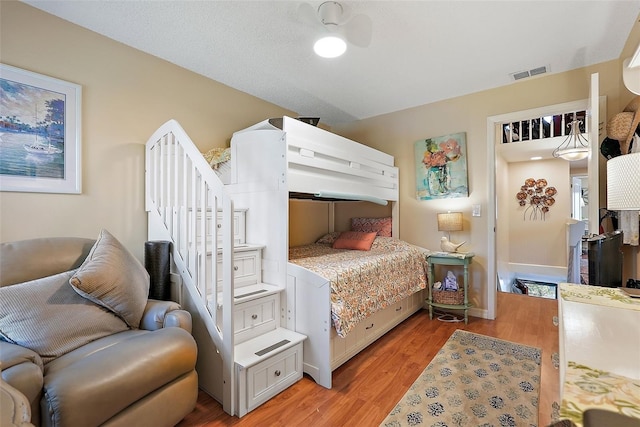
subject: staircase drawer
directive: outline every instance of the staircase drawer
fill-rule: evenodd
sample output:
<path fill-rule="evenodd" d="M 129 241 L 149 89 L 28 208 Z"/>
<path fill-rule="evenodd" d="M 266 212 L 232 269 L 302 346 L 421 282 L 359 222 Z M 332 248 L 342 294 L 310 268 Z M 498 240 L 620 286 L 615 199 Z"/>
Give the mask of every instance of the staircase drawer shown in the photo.
<path fill-rule="evenodd" d="M 235 251 L 234 256 L 234 278 L 236 287 L 249 284 L 254 284 L 261 281 L 261 249 L 253 250 L 238 252 L 240 251 Z M 222 257 L 218 257 L 217 264 L 217 278 L 218 282 L 222 282 Z"/>
<path fill-rule="evenodd" d="M 302 342 L 292 347 L 265 360 L 247 369 L 246 377 L 247 409 L 250 411 L 271 398 L 297 381 L 302 378 Z"/>
<path fill-rule="evenodd" d="M 233 233 L 235 245 L 242 244 L 246 243 L 246 228 L 245 224 L 246 220 L 246 210 L 235 210 L 233 218 L 234 224 L 234 233 Z M 222 225 L 222 213 L 218 211 L 217 218 L 218 229 L 221 229 Z M 222 247 L 222 233 L 217 234 L 218 247 Z"/>
<path fill-rule="evenodd" d="M 234 210 L 233 219 L 233 237 L 234 245 L 241 245 L 246 243 L 246 209 L 239 210 Z M 206 238 L 208 243 L 211 244 L 212 240 L 213 231 L 210 224 L 213 224 L 211 211 L 208 211 L 206 219 Z M 218 247 L 222 247 L 222 212 L 218 212 L 216 221 L 217 227 L 217 243 Z M 196 236 L 198 236 L 198 242 L 200 241 L 201 219 L 202 216 L 199 210 L 196 215 Z M 191 215 L 188 218 L 188 233 L 191 233 L 192 227 Z"/>
<path fill-rule="evenodd" d="M 237 344 L 265 332 L 276 328 L 276 317 L 279 311 L 279 295 L 275 294 L 269 296 L 236 304 L 234 311 L 234 330 Z"/>

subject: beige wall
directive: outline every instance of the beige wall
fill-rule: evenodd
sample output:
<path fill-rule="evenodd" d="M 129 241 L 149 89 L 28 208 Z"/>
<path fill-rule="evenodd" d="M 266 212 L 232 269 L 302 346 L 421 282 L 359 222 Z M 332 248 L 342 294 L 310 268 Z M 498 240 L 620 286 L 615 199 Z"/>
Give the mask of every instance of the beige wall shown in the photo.
<path fill-rule="evenodd" d="M 310 244 L 329 232 L 331 227 L 330 219 L 331 213 L 331 204 L 328 202 L 308 200 L 290 200 L 289 205 L 289 247 Z"/>
<path fill-rule="evenodd" d="M 37 237 L 60 236 L 96 237 L 102 227 L 109 230 L 141 259 L 146 238 L 146 213 L 144 209 L 144 145 L 153 132 L 168 119 L 176 119 L 201 150 L 228 145 L 233 132 L 267 118 L 293 113 L 72 24 L 19 2 L 1 1 L 0 6 L 0 62 L 20 68 L 82 85 L 82 194 L 77 195 L 0 192 L 0 241 L 10 241 Z"/>
<path fill-rule="evenodd" d="M 509 248 L 509 263 L 567 267 L 566 224 L 571 215 L 571 193 L 569 189 L 570 178 L 569 173 L 569 163 L 559 159 L 551 159 L 542 161 L 509 163 L 508 168 L 508 188 L 506 194 L 501 195 L 507 200 L 505 213 L 497 224 L 497 227 L 508 230 Z M 530 205 L 523 207 L 519 206 L 516 196 L 524 182 L 528 178 L 538 179 L 543 178 L 547 180 L 548 186 L 552 186 L 560 191 L 554 196 L 555 202 L 542 219 L 541 212 L 534 213 Z"/>

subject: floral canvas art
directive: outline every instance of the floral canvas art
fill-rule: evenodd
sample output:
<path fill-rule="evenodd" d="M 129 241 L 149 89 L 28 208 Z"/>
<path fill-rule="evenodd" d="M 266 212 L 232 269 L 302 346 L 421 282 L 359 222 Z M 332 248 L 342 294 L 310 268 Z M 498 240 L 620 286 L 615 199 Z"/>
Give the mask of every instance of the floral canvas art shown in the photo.
<path fill-rule="evenodd" d="M 415 142 L 416 176 L 416 199 L 423 200 L 446 198 L 468 197 L 467 161 L 466 156 L 466 133 L 462 132 L 439 137 L 420 140 Z"/>

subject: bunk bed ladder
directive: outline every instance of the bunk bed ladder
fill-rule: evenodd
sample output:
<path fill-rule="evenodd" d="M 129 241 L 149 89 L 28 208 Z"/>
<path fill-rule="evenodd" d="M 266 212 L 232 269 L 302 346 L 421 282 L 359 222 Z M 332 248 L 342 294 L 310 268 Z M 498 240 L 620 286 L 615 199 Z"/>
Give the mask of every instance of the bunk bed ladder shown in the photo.
<path fill-rule="evenodd" d="M 236 411 L 236 390 L 234 370 L 233 297 L 233 202 L 220 180 L 183 129 L 175 120 L 170 120 L 158 129 L 147 142 L 145 179 L 146 191 L 146 208 L 149 218 L 149 238 L 172 241 L 173 261 L 183 283 L 180 299 L 187 298 L 195 315 L 204 325 L 222 359 L 223 409 L 231 415 Z M 221 321 L 216 322 L 216 305 L 220 303 L 221 294 Z M 221 287 L 218 279 L 218 257 L 222 258 Z"/>

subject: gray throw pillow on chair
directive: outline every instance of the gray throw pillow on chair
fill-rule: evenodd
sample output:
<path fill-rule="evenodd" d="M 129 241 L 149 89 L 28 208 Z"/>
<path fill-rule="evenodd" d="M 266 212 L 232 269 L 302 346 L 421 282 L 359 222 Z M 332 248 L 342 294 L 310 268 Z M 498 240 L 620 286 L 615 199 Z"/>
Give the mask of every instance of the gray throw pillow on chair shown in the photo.
<path fill-rule="evenodd" d="M 119 316 L 132 328 L 138 328 L 139 324 L 147 303 L 149 288 L 149 275 L 144 266 L 113 236 L 107 230 L 102 230 L 95 244 L 85 260 L 70 280 L 70 285 L 82 296 L 106 308 Z"/>

